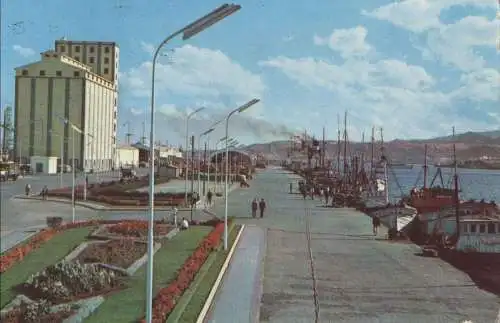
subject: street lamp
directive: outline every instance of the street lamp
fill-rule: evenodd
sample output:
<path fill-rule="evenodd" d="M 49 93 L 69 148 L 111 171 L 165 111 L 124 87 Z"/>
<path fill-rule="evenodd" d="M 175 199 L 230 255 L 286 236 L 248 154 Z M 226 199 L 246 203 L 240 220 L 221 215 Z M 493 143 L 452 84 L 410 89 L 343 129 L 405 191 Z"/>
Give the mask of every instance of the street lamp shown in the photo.
<path fill-rule="evenodd" d="M 78 127 L 72 123 L 72 122 L 65 118 L 59 117 L 64 124 L 65 125 L 70 125 L 72 129 L 72 134 L 71 138 L 72 142 L 72 221 L 74 224 L 75 220 L 76 213 L 75 206 L 75 176 L 76 178 L 75 169 L 75 145 L 74 141 L 75 135 L 75 131 L 79 133 L 80 134 L 86 134 L 91 137 L 93 138 L 93 135 L 86 133 L 85 133 Z M 86 182 L 85 184 L 85 189 L 86 187 Z"/>
<path fill-rule="evenodd" d="M 53 135 L 59 136 L 60 140 L 60 160 L 61 158 L 60 167 L 60 172 L 59 170 L 60 176 L 60 185 L 61 189 L 63 186 L 63 180 L 64 160 L 64 135 L 58 133 L 52 129 L 48 129 L 52 136 Z"/>
<path fill-rule="evenodd" d="M 241 5 L 229 4 L 224 4 L 201 18 L 173 33 L 164 39 L 157 48 L 154 53 L 152 63 L 151 88 L 151 104 L 150 137 L 150 156 L 154 156 L 155 151 L 154 144 L 155 140 L 154 136 L 155 114 L 154 99 L 155 89 L 154 85 L 155 77 L 155 70 L 156 62 L 162 48 L 172 39 L 182 34 L 182 39 L 186 40 L 201 32 L 221 20 L 241 9 Z M 154 158 L 150 158 L 149 195 L 149 204 L 150 210 L 148 228 L 148 254 L 146 300 L 146 323 L 152 323 L 153 278 L 153 249 L 154 237 L 153 233 L 154 217 Z"/>
<path fill-rule="evenodd" d="M 227 137 L 224 137 L 220 139 L 215 143 L 215 193 L 219 192 L 218 191 L 218 183 L 219 183 L 218 179 L 219 175 L 218 168 L 219 164 L 218 163 L 218 146 L 221 142 L 222 143 L 227 140 Z"/>
<path fill-rule="evenodd" d="M 225 155 L 225 196 L 225 203 L 224 226 L 224 250 L 227 250 L 228 246 L 228 228 L 227 224 L 228 210 L 228 161 L 229 160 L 228 156 L 229 146 L 226 140 Z M 236 113 L 242 113 L 247 109 L 260 101 L 260 99 L 252 99 L 245 104 L 234 110 L 229 113 L 226 118 L 226 123 L 225 136 L 227 139 L 228 135 L 229 125 L 229 121 L 232 115 Z"/>
<path fill-rule="evenodd" d="M 201 138 L 204 136 L 209 134 L 215 130 L 215 128 L 211 128 L 206 131 L 200 134 L 198 140 L 198 170 L 197 174 L 198 188 L 198 194 L 200 194 L 201 190 L 201 179 L 200 175 L 201 171 Z"/>
<path fill-rule="evenodd" d="M 200 107 L 189 114 L 187 115 L 186 120 L 186 128 L 185 126 L 186 132 L 186 136 L 185 157 L 185 205 L 189 204 L 188 203 L 187 199 L 188 195 L 188 168 L 189 170 L 188 164 L 188 160 L 189 152 L 188 154 L 189 138 L 189 122 L 190 118 L 196 114 L 206 108 L 204 107 Z"/>

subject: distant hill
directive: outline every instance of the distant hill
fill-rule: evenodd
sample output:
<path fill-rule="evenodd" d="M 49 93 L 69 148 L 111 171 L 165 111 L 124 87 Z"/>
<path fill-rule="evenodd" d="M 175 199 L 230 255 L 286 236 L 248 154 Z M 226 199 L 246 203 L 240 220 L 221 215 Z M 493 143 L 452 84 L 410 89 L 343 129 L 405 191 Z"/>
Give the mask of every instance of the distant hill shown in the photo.
<path fill-rule="evenodd" d="M 437 161 L 442 158 L 449 158 L 452 154 L 452 146 L 454 142 L 456 146 L 457 156 L 458 160 L 466 160 L 478 158 L 482 156 L 488 156 L 500 159 L 500 130 L 496 131 L 480 132 L 468 132 L 455 135 L 455 137 L 450 136 L 416 140 L 400 140 L 398 139 L 387 142 L 384 145 L 387 154 L 393 162 L 419 163 L 423 163 L 425 146 L 427 143 L 428 153 L 428 158 L 432 161 Z M 290 141 L 277 141 L 273 142 L 249 145 L 247 149 L 256 153 L 260 153 L 264 155 L 269 159 L 286 159 L 290 145 Z M 350 152 L 364 153 L 368 158 L 371 150 L 370 144 L 366 143 L 351 142 L 348 146 Z M 331 158 L 335 158 L 338 149 L 336 141 L 327 141 L 326 147 L 327 155 Z M 380 144 L 378 142 L 376 151 L 379 152 Z M 343 149 L 343 145 L 341 145 L 341 150 Z"/>

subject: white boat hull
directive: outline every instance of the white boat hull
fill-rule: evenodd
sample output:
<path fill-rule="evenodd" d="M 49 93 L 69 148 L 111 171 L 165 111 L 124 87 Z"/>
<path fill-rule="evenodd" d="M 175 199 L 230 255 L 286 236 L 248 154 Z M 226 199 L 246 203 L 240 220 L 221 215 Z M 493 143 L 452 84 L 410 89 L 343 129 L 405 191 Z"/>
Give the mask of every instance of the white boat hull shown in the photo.
<path fill-rule="evenodd" d="M 383 225 L 389 228 L 395 228 L 399 232 L 407 228 L 410 223 L 414 220 L 417 215 L 417 210 L 409 206 L 405 205 L 406 206 L 391 206 L 371 212 L 370 216 L 377 216 L 380 220 Z"/>

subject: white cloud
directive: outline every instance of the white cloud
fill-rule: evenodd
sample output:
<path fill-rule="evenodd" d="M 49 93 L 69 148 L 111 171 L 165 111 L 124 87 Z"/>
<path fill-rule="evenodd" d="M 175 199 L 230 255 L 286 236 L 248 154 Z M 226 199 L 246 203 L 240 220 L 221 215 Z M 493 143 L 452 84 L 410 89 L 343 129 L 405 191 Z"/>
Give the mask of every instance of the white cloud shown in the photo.
<path fill-rule="evenodd" d="M 479 69 L 485 67 L 485 60 L 475 52 L 475 47 L 494 47 L 496 38 L 496 24 L 494 19 L 490 20 L 485 17 L 475 16 L 467 16 L 451 24 L 444 24 L 440 19 L 440 14 L 445 10 L 455 6 L 473 6 L 483 8 L 495 8 L 495 1 L 489 0 L 407 0 L 380 7 L 370 12 L 363 11 L 364 14 L 378 19 L 387 21 L 401 28 L 409 30 L 415 33 L 425 33 L 427 40 L 425 46 L 416 44 L 415 47 L 420 50 L 425 59 L 435 59 L 446 65 L 450 65 L 466 72 Z"/>
<path fill-rule="evenodd" d="M 465 6 L 469 5 L 484 8 L 496 8 L 495 1 L 491 0 L 405 0 L 391 3 L 380 7 L 372 11 L 363 10 L 362 13 L 380 20 L 385 20 L 401 28 L 419 33 L 432 28 L 437 28 L 441 26 L 440 16 L 440 12 L 453 6 Z"/>
<path fill-rule="evenodd" d="M 20 55 L 27 58 L 32 56 L 35 55 L 35 51 L 33 49 L 26 47 L 25 47 L 18 45 L 13 45 L 12 49 Z"/>
<path fill-rule="evenodd" d="M 439 84 L 423 67 L 392 59 L 371 60 L 367 59 L 350 60 L 345 54 L 346 59 L 344 63 L 336 65 L 324 60 L 309 58 L 292 59 L 284 56 L 274 57 L 259 64 L 278 69 L 291 79 L 305 87 L 326 89 L 332 95 L 336 111 L 347 109 L 352 118 L 351 128 L 358 139 L 360 130 L 370 124 L 381 125 L 389 138 L 400 137 L 425 137 L 440 134 L 450 124 L 454 124 L 459 129 L 486 128 L 487 123 L 467 119 L 456 114 L 452 107 L 455 100 L 469 99 L 478 100 L 498 100 L 498 72 L 490 69 L 463 76 L 461 80 L 462 86 L 453 91 L 443 92 L 439 90 Z M 322 45 L 326 43 L 316 38 L 314 43 Z M 359 47 L 374 50 L 370 44 Z M 337 46 L 329 46 L 335 51 L 342 47 Z M 487 110 L 477 112 L 486 115 Z M 332 35 L 339 34 L 335 30 Z"/>
<path fill-rule="evenodd" d="M 189 45 L 184 45 L 169 54 L 172 62 L 167 64 L 161 62 L 156 65 L 156 85 L 157 93 L 168 90 L 178 95 L 191 96 L 202 98 L 215 98 L 228 96 L 237 100 L 242 100 L 255 97 L 262 97 L 266 87 L 260 76 L 247 70 L 220 51 L 197 47 Z M 130 90 L 133 95 L 140 97 L 148 97 L 150 88 L 151 62 L 144 62 L 138 67 L 130 69 L 121 75 L 122 82 Z"/>
<path fill-rule="evenodd" d="M 358 26 L 350 29 L 336 29 L 330 36 L 322 38 L 322 37 L 315 35 L 313 39 L 316 45 L 328 45 L 333 50 L 338 52 L 343 58 L 347 59 L 353 57 L 366 56 L 373 48 L 366 42 L 367 30 L 362 26 Z"/>

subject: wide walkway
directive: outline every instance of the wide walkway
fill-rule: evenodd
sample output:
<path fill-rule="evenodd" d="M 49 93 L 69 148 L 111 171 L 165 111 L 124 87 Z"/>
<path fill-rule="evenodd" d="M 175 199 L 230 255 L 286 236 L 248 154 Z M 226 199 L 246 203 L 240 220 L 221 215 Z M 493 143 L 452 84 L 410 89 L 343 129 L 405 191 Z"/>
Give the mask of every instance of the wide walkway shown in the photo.
<path fill-rule="evenodd" d="M 288 185 L 291 180 L 297 185 L 298 177 L 278 169 L 269 169 L 262 172 L 251 182 L 252 188 L 234 191 L 230 197 L 229 214 L 238 216 L 241 222 L 259 225 L 267 230 L 267 249 L 264 270 L 264 279 L 259 321 L 264 322 L 314 322 L 313 282 L 305 233 L 307 220 L 310 224 L 312 253 L 317 286 L 316 291 L 319 304 L 319 322 L 381 322 L 385 323 L 460 322 L 468 319 L 476 323 L 495 322 L 500 304 L 499 298 L 476 287 L 468 276 L 439 259 L 416 256 L 418 248 L 412 244 L 394 243 L 385 240 L 382 233 L 378 238 L 373 236 L 369 218 L 353 210 L 322 208 L 319 201 L 304 200 L 298 195 L 288 195 Z M 269 203 L 265 219 L 254 219 L 250 217 L 250 203 L 253 197 L 265 197 Z M 248 284 L 245 272 L 240 275 L 240 281 L 228 278 L 219 295 L 224 295 L 225 291 L 242 289 Z M 238 294 L 233 294 L 233 305 L 225 304 L 226 308 L 241 308 Z M 215 322 L 236 322 L 228 315 L 225 320 Z M 216 211 L 223 211 L 222 207 L 215 207 Z M 228 281 L 236 285 L 230 286 Z"/>
<path fill-rule="evenodd" d="M 220 290 L 215 299 L 215 303 L 208 316 L 207 321 L 211 323 L 230 323 L 234 322 L 243 323 L 251 323 L 258 316 L 260 307 L 261 269 L 265 254 L 265 239 L 266 233 L 261 227 L 250 225 L 244 229 L 239 242 L 236 248 L 225 276 Z"/>

